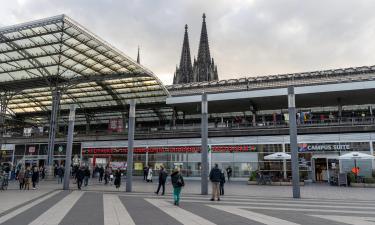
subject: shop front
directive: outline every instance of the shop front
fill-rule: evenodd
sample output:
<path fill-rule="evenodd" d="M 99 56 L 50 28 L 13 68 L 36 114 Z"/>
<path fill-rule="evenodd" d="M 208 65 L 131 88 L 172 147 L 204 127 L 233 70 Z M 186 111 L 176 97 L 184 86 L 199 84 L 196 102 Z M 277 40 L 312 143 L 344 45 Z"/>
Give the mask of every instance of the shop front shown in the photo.
<path fill-rule="evenodd" d="M 135 175 L 142 175 L 144 167 L 148 166 L 157 171 L 159 170 L 161 165 L 165 167 L 169 173 L 176 167 L 179 167 L 184 176 L 195 177 L 200 176 L 201 166 L 201 146 L 166 146 L 162 147 L 158 146 L 152 146 L 148 147 L 135 147 L 133 157 Z M 253 145 L 216 145 L 214 146 L 209 146 L 209 163 L 211 167 L 216 163 L 223 169 L 230 167 L 233 169 L 233 175 L 239 177 L 248 177 L 252 171 L 258 170 L 258 159 L 257 146 Z M 83 148 L 82 151 L 83 160 L 89 164 L 91 168 L 98 166 L 111 166 L 119 164 L 126 165 L 127 157 L 127 147 L 103 147 L 101 148 Z"/>
<path fill-rule="evenodd" d="M 48 144 L 40 143 L 34 143 L 36 144 L 31 144 L 15 145 L 14 158 L 14 162 L 13 160 L 14 165 L 17 165 L 25 167 L 31 166 L 36 165 L 34 166 L 42 167 L 46 165 L 48 157 Z M 54 165 L 64 165 L 65 161 L 66 151 L 66 143 L 58 143 L 54 145 L 53 157 L 53 161 Z M 72 156 L 74 159 L 74 156 L 79 157 L 80 155 L 80 144 L 74 143 L 72 151 Z"/>
<path fill-rule="evenodd" d="M 13 162 L 15 146 L 14 144 L 1 144 L 0 147 L 0 163 L 11 163 Z"/>
<path fill-rule="evenodd" d="M 362 152 L 370 155 L 370 146 L 369 142 L 341 142 L 339 143 L 302 143 L 298 145 L 300 172 L 315 182 L 328 182 L 332 177 L 337 177 L 339 173 L 350 173 L 354 165 L 354 160 L 339 160 L 339 156 L 351 152 Z M 366 177 L 371 176 L 372 172 L 372 160 L 359 160 L 358 165 L 361 169 L 359 175 Z"/>

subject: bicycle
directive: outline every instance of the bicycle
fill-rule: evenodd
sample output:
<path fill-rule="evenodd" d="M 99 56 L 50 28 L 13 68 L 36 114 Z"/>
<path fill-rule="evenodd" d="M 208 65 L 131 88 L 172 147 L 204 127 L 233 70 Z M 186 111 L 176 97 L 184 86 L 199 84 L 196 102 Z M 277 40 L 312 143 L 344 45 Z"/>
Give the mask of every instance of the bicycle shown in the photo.
<path fill-rule="evenodd" d="M 0 185 L 0 190 L 7 190 L 9 182 L 8 177 L 9 175 L 6 173 L 4 173 L 4 174 L 0 176 L 1 186 Z"/>

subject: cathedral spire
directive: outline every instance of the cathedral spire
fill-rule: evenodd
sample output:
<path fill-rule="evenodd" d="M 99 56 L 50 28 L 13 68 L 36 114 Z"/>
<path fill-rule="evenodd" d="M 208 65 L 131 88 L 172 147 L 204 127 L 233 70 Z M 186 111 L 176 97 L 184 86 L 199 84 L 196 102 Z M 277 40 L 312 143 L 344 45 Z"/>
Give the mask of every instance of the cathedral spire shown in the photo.
<path fill-rule="evenodd" d="M 137 63 L 140 64 L 140 47 L 138 46 L 137 60 Z"/>
<path fill-rule="evenodd" d="M 210 62 L 211 60 L 209 47 L 207 31 L 206 24 L 205 18 L 206 20 L 206 16 L 203 12 L 203 17 L 202 15 L 203 20 L 202 24 L 200 40 L 199 44 L 198 57 L 198 61 L 206 62 Z"/>
<path fill-rule="evenodd" d="M 179 68 L 176 69 L 176 79 L 174 79 L 174 84 L 181 83 L 186 83 L 193 82 L 193 75 L 191 59 L 189 43 L 188 32 L 188 27 L 189 26 L 185 25 L 185 30 L 183 43 Z"/>
<path fill-rule="evenodd" d="M 193 76 L 195 82 L 218 80 L 218 76 L 216 68 L 213 58 L 211 58 L 208 39 L 206 23 L 206 16 L 203 12 L 202 20 L 203 18 L 202 24 L 201 33 L 198 52 L 197 60 L 194 64 L 193 70 L 194 72 Z"/>

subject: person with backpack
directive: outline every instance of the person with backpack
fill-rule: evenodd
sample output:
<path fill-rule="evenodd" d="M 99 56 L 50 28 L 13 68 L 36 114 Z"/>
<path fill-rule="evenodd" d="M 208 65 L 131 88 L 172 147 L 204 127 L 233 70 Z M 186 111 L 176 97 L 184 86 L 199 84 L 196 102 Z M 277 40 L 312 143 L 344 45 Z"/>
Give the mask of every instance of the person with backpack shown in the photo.
<path fill-rule="evenodd" d="M 59 184 L 63 182 L 64 172 L 64 170 L 63 165 L 59 165 L 61 166 L 57 169 L 58 183 Z"/>
<path fill-rule="evenodd" d="M 174 204 L 174 205 L 179 206 L 181 190 L 182 188 L 185 184 L 182 176 L 178 168 L 175 168 L 172 173 L 171 175 L 171 179 L 173 188 Z"/>
<path fill-rule="evenodd" d="M 160 166 L 159 177 L 159 182 L 157 190 L 157 191 L 154 193 L 158 195 L 159 192 L 161 187 L 162 187 L 162 195 L 166 194 L 165 193 L 165 185 L 167 178 L 168 175 L 163 165 Z"/>
<path fill-rule="evenodd" d="M 220 195 L 224 195 L 224 185 L 226 181 L 225 178 L 224 171 L 221 172 L 220 188 Z"/>
<path fill-rule="evenodd" d="M 25 172 L 25 179 L 24 190 L 26 190 L 26 187 L 28 191 L 30 189 L 30 185 L 32 176 L 32 172 L 30 168 L 31 167 L 28 167 Z"/>
<path fill-rule="evenodd" d="M 217 198 L 218 201 L 220 201 L 219 185 L 220 185 L 221 178 L 221 174 L 222 174 L 220 169 L 218 168 L 218 164 L 215 164 L 214 168 L 210 171 L 209 178 L 212 184 L 212 198 L 209 200 L 213 201 Z"/>

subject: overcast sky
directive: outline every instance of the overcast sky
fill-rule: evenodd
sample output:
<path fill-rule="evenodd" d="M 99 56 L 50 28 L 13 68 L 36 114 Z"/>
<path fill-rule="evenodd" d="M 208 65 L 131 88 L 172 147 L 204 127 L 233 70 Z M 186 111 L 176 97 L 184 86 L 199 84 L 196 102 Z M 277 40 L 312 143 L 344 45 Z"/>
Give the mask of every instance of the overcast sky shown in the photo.
<path fill-rule="evenodd" d="M 64 13 L 130 56 L 136 59 L 137 45 L 141 46 L 141 63 L 153 71 L 166 84 L 170 84 L 180 57 L 185 24 L 189 25 L 190 46 L 192 57 L 197 54 L 202 17 L 202 13 L 206 12 L 211 54 L 218 66 L 219 78 L 223 79 L 300 72 L 375 64 L 375 1 L 369 0 L 213 0 L 100 0 L 0 0 L 0 26 L 11 25 Z"/>

